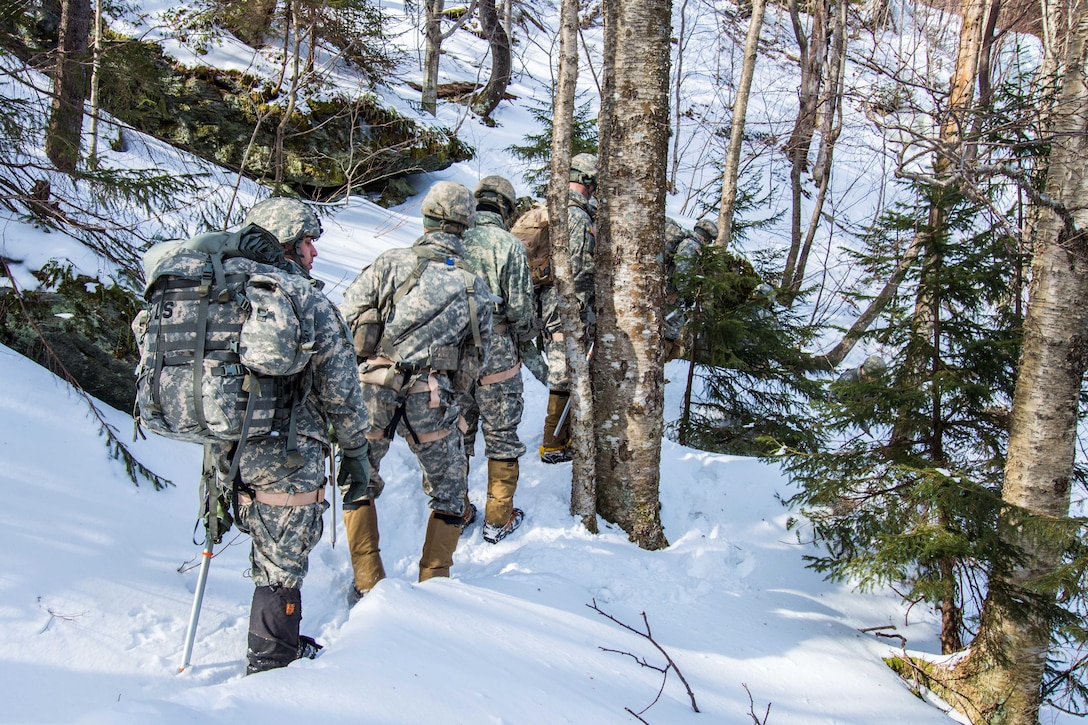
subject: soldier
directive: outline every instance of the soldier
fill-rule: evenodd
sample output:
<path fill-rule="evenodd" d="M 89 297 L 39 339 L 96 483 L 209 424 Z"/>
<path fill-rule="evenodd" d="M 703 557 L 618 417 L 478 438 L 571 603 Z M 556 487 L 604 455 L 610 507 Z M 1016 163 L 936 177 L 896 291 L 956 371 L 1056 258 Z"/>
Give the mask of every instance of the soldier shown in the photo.
<path fill-rule="evenodd" d="M 589 212 L 590 200 L 596 191 L 598 167 L 596 154 L 581 153 L 572 157 L 569 177 L 568 228 L 570 258 L 570 272 L 579 306 L 580 316 L 588 337 L 594 322 L 594 259 L 595 239 L 592 232 L 593 221 Z M 553 464 L 571 460 L 569 417 L 570 373 L 567 362 L 562 322 L 560 318 L 558 293 L 555 284 L 541 290 L 541 303 L 544 331 L 545 351 L 547 358 L 549 396 L 540 455 L 542 462 Z"/>
<path fill-rule="evenodd" d="M 475 436 L 481 420 L 488 468 L 488 487 L 483 538 L 490 543 L 496 543 L 521 526 L 524 511 L 512 506 L 519 476 L 519 458 L 526 450 L 517 433 L 524 407 L 520 347 L 533 339 L 535 314 L 528 255 L 522 242 L 506 230 L 516 211 L 516 194 L 511 182 L 500 176 L 487 176 L 479 182 L 474 192 L 476 202 L 475 227 L 464 234 L 465 259 L 486 281 L 490 290 L 501 299 L 493 305 L 493 332 L 491 352 L 471 395 L 466 398 L 465 417 L 468 427 L 465 437 L 466 454 L 470 459 L 474 454 Z"/>
<path fill-rule="evenodd" d="M 299 658 L 315 656 L 320 647 L 311 637 L 300 636 L 301 604 L 300 586 L 308 568 L 308 556 L 323 534 L 322 515 L 329 505 L 325 500 L 325 459 L 330 449 L 330 426 L 342 450 L 341 478 L 348 483 L 369 480 L 366 436 L 369 425 L 357 376 L 355 360 L 344 322 L 336 308 L 322 294 L 316 294 L 315 343 L 309 367 L 289 380 L 288 386 L 303 397 L 294 420 L 298 455 L 285 455 L 287 434 L 246 441 L 241 454 L 237 477 L 237 527 L 251 536 L 251 577 L 255 586 L 250 615 L 246 674 L 282 667 Z M 323 232 L 317 216 L 302 201 L 273 197 L 256 204 L 245 217 L 244 225 L 254 224 L 274 234 L 301 274 L 316 253 L 312 243 Z M 208 461 L 222 478 L 228 473 L 236 444 L 224 442 L 206 446 Z"/>
<path fill-rule="evenodd" d="M 861 382 L 871 382 L 876 378 L 883 374 L 887 369 L 887 363 L 880 355 L 870 355 L 858 366 L 845 371 L 837 377 L 835 383 L 840 384 L 851 384 Z"/>
<path fill-rule="evenodd" d="M 693 232 L 687 232 L 674 219 L 666 219 L 666 292 L 665 296 L 666 310 L 663 334 L 665 341 L 665 361 L 683 356 L 685 350 L 684 329 L 687 323 L 687 312 L 693 303 L 683 292 L 682 287 L 704 245 L 713 242 L 717 235 L 717 226 L 712 220 L 704 219 L 697 222 Z"/>
<path fill-rule="evenodd" d="M 449 574 L 460 531 L 474 520 L 475 510 L 467 500 L 467 465 L 459 422 L 460 402 L 471 391 L 464 382 L 476 379 L 491 349 L 493 297 L 484 281 L 464 263 L 463 233 L 472 225 L 475 204 L 470 190 L 454 182 L 437 182 L 423 199 L 424 234 L 410 248 L 387 250 L 359 274 L 345 292 L 341 308 L 353 334 L 364 398 L 374 428 L 369 432 L 371 473 L 368 486 L 345 494 L 345 516 L 351 506 L 373 511 L 374 502 L 385 486 L 378 469 L 395 433 L 403 435 L 422 468 L 422 489 L 430 499 L 430 514 L 419 566 L 419 581 Z M 376 526 L 369 517 L 347 528 L 357 591 L 363 595 L 383 574 Z"/>

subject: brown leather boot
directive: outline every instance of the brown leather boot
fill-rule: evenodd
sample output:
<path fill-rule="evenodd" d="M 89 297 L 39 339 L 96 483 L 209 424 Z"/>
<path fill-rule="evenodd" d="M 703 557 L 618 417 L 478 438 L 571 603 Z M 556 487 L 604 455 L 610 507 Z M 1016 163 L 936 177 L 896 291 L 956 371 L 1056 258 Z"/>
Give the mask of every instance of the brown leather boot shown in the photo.
<path fill-rule="evenodd" d="M 374 501 L 364 500 L 345 505 L 343 516 L 354 576 L 354 590 L 360 596 L 367 593 L 375 584 L 386 576 L 380 554 L 378 521 Z"/>
<path fill-rule="evenodd" d="M 432 512 L 428 522 L 421 558 L 419 564 L 419 581 L 422 582 L 435 577 L 448 577 L 453 563 L 453 556 L 461 533 L 463 519 L 461 515 Z"/>
<path fill-rule="evenodd" d="M 485 507 L 485 525 L 492 527 L 501 527 L 507 523 L 510 518 L 513 508 L 513 498 L 516 490 L 519 477 L 519 463 L 517 459 L 496 460 L 488 459 L 488 478 L 487 499 Z"/>

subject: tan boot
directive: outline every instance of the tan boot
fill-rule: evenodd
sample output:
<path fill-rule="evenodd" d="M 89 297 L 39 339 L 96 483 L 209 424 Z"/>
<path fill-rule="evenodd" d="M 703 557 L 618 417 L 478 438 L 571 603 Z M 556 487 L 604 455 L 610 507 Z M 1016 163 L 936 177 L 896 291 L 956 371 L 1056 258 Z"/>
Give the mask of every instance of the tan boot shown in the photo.
<path fill-rule="evenodd" d="M 343 515 L 348 544 L 354 575 L 354 586 L 357 593 L 361 595 L 366 593 L 379 581 L 386 577 L 380 554 L 379 541 L 379 531 L 375 505 L 373 501 L 364 501 L 355 509 L 344 508 Z"/>
<path fill-rule="evenodd" d="M 505 460 L 496 460 L 488 459 L 488 478 L 487 499 L 485 509 L 485 524 L 489 526 L 500 527 L 504 525 L 509 521 L 513 508 L 513 498 L 516 490 L 519 477 L 519 463 L 517 459 Z"/>
<path fill-rule="evenodd" d="M 556 463 L 571 460 L 569 439 L 570 435 L 570 412 L 569 410 L 560 427 L 559 422 L 570 398 L 570 393 L 565 391 L 550 391 L 542 443 L 540 450 L 541 459 L 546 463 Z M 556 435 L 557 425 L 560 429 Z"/>
<path fill-rule="evenodd" d="M 422 582 L 435 577 L 448 577 L 453 563 L 453 557 L 461 532 L 462 517 L 455 515 L 432 512 L 428 522 L 421 558 L 419 564 L 419 581 Z"/>

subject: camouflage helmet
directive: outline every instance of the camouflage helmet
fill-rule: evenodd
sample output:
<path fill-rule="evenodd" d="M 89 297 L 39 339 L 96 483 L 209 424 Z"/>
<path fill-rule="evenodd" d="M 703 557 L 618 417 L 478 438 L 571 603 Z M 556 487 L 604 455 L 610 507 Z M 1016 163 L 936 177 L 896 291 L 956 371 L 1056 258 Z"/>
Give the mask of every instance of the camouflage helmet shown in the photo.
<path fill-rule="evenodd" d="M 878 355 L 871 355 L 865 359 L 860 368 L 865 374 L 872 375 L 880 375 L 886 371 L 887 365 L 884 359 Z"/>
<path fill-rule="evenodd" d="M 492 201 L 502 210 L 503 216 L 509 216 L 517 209 L 517 198 L 515 190 L 511 182 L 502 176 L 494 175 L 489 175 L 479 181 L 474 191 L 474 196 L 477 201 Z"/>
<path fill-rule="evenodd" d="M 695 231 L 700 233 L 706 242 L 717 240 L 718 232 L 718 226 L 712 219 L 700 219 L 694 226 Z"/>
<path fill-rule="evenodd" d="M 571 158 L 570 181 L 587 185 L 596 185 L 598 172 L 598 158 L 595 154 L 585 153 L 580 153 Z"/>
<path fill-rule="evenodd" d="M 304 237 L 318 238 L 322 233 L 322 227 L 319 218 L 306 204 L 296 198 L 274 197 L 263 200 L 252 207 L 243 221 L 243 225 L 255 224 L 273 234 L 289 253 L 297 255 L 297 246 Z"/>
<path fill-rule="evenodd" d="M 475 200 L 468 188 L 459 183 L 448 181 L 440 181 L 433 185 L 424 198 L 421 205 L 421 211 L 425 218 L 425 227 L 428 218 L 438 223 L 433 227 L 441 227 L 445 231 L 459 233 L 472 225 L 475 208 Z M 448 229 L 441 222 L 459 225 L 460 229 Z"/>

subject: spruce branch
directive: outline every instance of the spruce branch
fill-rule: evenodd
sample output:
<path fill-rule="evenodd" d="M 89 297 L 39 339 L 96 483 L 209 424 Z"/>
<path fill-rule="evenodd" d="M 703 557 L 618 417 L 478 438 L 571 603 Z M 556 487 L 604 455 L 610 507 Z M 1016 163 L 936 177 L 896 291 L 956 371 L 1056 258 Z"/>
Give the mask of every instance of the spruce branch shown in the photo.
<path fill-rule="evenodd" d="M 0 266 L 11 284 L 11 288 L 29 325 L 34 331 L 51 363 L 50 369 L 57 374 L 75 391 L 83 398 L 99 426 L 98 434 L 105 437 L 108 451 L 114 460 L 121 459 L 125 466 L 126 473 L 133 484 L 139 486 L 141 478 L 151 483 L 156 491 L 174 485 L 172 481 L 161 476 L 142 464 L 119 437 L 116 430 L 105 418 L 91 397 L 66 368 L 46 339 L 43 332 L 28 310 L 22 293 L 17 284 L 6 259 L 0 256 Z"/>

